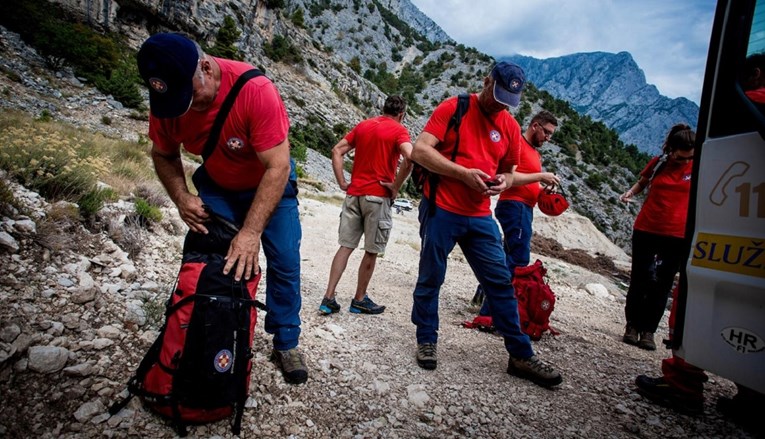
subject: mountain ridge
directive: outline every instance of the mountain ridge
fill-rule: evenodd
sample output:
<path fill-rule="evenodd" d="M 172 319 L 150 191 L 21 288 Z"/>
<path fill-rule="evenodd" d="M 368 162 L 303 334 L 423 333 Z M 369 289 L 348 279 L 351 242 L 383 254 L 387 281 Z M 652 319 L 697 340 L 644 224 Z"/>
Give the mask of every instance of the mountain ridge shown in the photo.
<path fill-rule="evenodd" d="M 647 83 L 643 72 L 628 52 L 623 51 L 615 54 L 607 52 L 585 52 L 544 59 L 539 59 L 523 55 L 515 55 L 499 58 L 516 63 L 524 68 L 528 80 L 560 99 L 566 100 L 581 113 L 603 122 L 620 134 L 621 140 L 628 144 L 635 144 L 639 150 L 655 155 L 659 153 L 665 137 L 672 125 L 682 122 L 696 128 L 698 121 L 699 106 L 686 98 L 671 98 L 661 95 L 655 85 Z"/>

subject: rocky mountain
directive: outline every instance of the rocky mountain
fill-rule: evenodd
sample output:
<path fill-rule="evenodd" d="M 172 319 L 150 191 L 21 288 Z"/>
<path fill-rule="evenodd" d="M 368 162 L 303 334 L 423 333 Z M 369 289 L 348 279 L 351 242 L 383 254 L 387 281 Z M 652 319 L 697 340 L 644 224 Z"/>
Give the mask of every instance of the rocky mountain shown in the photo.
<path fill-rule="evenodd" d="M 241 32 L 237 45 L 245 60 L 264 69 L 278 87 L 283 97 L 295 132 L 301 131 L 309 138 L 321 138 L 324 148 L 330 148 L 336 140 L 332 135 L 339 135 L 369 115 L 377 114 L 387 94 L 404 95 L 411 105 L 405 123 L 414 137 L 419 133 L 433 108 L 444 98 L 466 91 L 477 91 L 484 76 L 494 61 L 487 55 L 449 40 L 407 0 L 284 0 L 176 1 L 139 0 L 118 2 L 111 0 L 55 0 L 67 11 L 95 28 L 117 33 L 135 50 L 151 34 L 158 31 L 183 31 L 195 37 L 203 44 L 210 45 L 227 17 L 231 17 Z M 615 165 L 605 169 L 562 154 L 556 145 L 549 144 L 543 151 L 547 167 L 561 174 L 575 210 L 589 218 L 614 242 L 628 250 L 632 223 L 638 207 L 616 202 L 617 195 L 631 184 L 632 174 Z M 48 111 L 54 118 L 69 118 L 66 104 L 53 94 L 44 100 L 26 103 L 28 112 Z M 530 109 L 524 114 L 514 113 L 523 127 L 542 106 L 537 98 L 527 98 L 521 107 Z M 290 57 L 277 57 L 266 50 L 275 46 L 278 40 Z M 590 184 L 586 180 L 593 173 L 610 176 L 605 184 Z M 76 81 L 71 69 L 65 66 L 57 75 Z M 36 76 L 23 74 L 24 80 L 42 87 Z M 10 72 L 19 69 L 8 60 L 1 60 Z M 41 70 L 46 70 L 45 61 L 38 57 L 35 61 Z M 329 131 L 329 136 L 317 135 Z"/>
<path fill-rule="evenodd" d="M 394 12 L 403 20 L 433 43 L 455 43 L 453 39 L 431 19 L 421 11 L 412 3 L 408 0 L 383 0 L 381 3 Z"/>
<path fill-rule="evenodd" d="M 685 98 L 672 99 L 660 94 L 654 85 L 646 83 L 645 75 L 628 52 L 612 53 L 594 52 L 590 53 L 578 53 L 554 58 L 540 59 L 519 55 L 504 58 L 522 66 L 531 82 L 560 99 L 566 100 L 580 112 L 602 122 L 619 133 L 621 140 L 628 144 L 634 144 L 642 151 L 654 154 L 659 152 L 667 132 L 672 125 L 683 122 L 696 128 L 699 108 L 696 104 Z"/>

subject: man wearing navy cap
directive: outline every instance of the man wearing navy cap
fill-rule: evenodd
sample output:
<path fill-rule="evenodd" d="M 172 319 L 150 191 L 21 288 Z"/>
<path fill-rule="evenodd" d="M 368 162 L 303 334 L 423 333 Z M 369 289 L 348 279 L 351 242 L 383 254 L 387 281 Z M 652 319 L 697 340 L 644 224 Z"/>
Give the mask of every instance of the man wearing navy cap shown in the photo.
<path fill-rule="evenodd" d="M 493 313 L 494 325 L 503 337 L 506 348 L 510 355 L 507 372 L 548 388 L 560 384 L 563 378 L 553 367 L 537 358 L 528 337 L 520 329 L 516 298 L 511 282 L 511 274 L 506 264 L 500 233 L 490 211 L 490 199 L 512 185 L 514 166 L 519 163 L 522 137 L 519 125 L 507 110 L 508 106 L 516 107 L 519 103 L 525 79 L 523 70 L 515 64 L 500 61 L 484 79 L 483 90 L 478 94 L 470 95 L 470 103 L 459 127 L 459 135 L 448 126 L 459 100 L 455 97 L 443 101 L 434 111 L 414 145 L 411 159 L 439 176 L 437 187 L 432 187 L 431 180 L 426 181 L 419 209 L 421 248 L 418 278 L 413 297 L 412 321 L 416 326 L 417 364 L 424 369 L 435 369 L 437 365 L 438 315 L 438 299 L 441 286 L 445 278 L 447 257 L 458 243 L 485 292 L 486 299 Z M 455 147 L 457 152 L 452 160 Z"/>
<path fill-rule="evenodd" d="M 265 319 L 265 330 L 274 335 L 272 357 L 281 368 L 287 382 L 297 384 L 307 381 L 307 369 L 297 348 L 300 332 L 300 253 L 301 229 L 298 216 L 296 179 L 288 142 L 289 121 L 285 107 L 274 84 L 263 75 L 249 80 L 240 91 L 223 125 L 212 153 L 194 174 L 193 181 L 199 195 L 193 195 L 186 184 L 180 152 L 181 146 L 192 154 L 201 154 L 217 114 L 230 89 L 241 75 L 253 67 L 247 64 L 206 55 L 196 42 L 176 33 L 160 33 L 152 36 L 143 43 L 137 57 L 139 71 L 149 89 L 150 103 L 149 136 L 153 142 L 151 154 L 157 174 L 178 209 L 182 219 L 193 232 L 208 233 L 205 224 L 210 218 L 208 209 L 241 227 L 229 246 L 224 273 L 234 272 L 235 279 L 248 279 L 257 274 L 261 244 L 267 260 L 266 287 L 266 303 L 269 310 Z"/>

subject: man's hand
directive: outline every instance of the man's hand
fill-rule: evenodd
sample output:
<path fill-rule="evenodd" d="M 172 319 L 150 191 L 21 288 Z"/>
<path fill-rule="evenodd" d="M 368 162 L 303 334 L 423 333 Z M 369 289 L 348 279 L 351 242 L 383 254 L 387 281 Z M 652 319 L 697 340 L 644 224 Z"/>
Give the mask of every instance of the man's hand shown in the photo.
<path fill-rule="evenodd" d="M 181 218 L 189 227 L 191 230 L 198 233 L 208 234 L 208 231 L 204 224 L 209 220 L 209 216 L 203 206 L 201 198 L 190 193 L 186 193 L 178 199 L 177 207 Z"/>
<path fill-rule="evenodd" d="M 382 181 L 378 181 L 380 185 L 388 190 L 390 194 L 390 198 L 394 198 L 398 195 L 399 188 L 397 188 L 393 182 Z"/>
<path fill-rule="evenodd" d="M 547 172 L 545 172 L 540 174 L 540 182 L 541 182 L 549 186 L 556 185 L 560 185 L 560 178 L 556 175 L 553 173 Z"/>
<path fill-rule="evenodd" d="M 508 188 L 507 182 L 504 174 L 497 174 L 494 178 L 484 181 L 487 188 L 482 194 L 486 196 L 491 196 L 496 195 Z"/>
<path fill-rule="evenodd" d="M 228 274 L 235 267 L 235 280 L 239 281 L 243 278 L 248 280 L 257 274 L 259 268 L 258 262 L 260 247 L 260 235 L 250 231 L 243 229 L 233 238 L 226 257 L 226 263 L 223 270 L 223 274 Z"/>

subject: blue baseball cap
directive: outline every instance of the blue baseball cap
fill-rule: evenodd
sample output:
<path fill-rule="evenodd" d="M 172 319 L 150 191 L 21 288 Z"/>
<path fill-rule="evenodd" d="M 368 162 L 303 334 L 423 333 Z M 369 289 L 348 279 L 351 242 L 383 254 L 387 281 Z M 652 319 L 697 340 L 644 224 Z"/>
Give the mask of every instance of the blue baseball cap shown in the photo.
<path fill-rule="evenodd" d="M 177 33 L 158 33 L 147 39 L 142 45 L 137 55 L 137 61 L 139 72 L 149 89 L 150 106 L 151 112 L 156 118 L 175 118 L 181 116 L 187 112 L 191 106 L 193 94 L 193 77 L 196 71 L 199 60 L 199 55 L 196 44 L 191 40 Z"/>
<path fill-rule="evenodd" d="M 491 73 L 492 76 L 495 81 L 493 93 L 495 100 L 505 105 L 513 107 L 517 107 L 520 102 L 521 93 L 525 82 L 525 75 L 523 69 L 519 66 L 513 63 L 503 61 L 495 65 Z"/>

